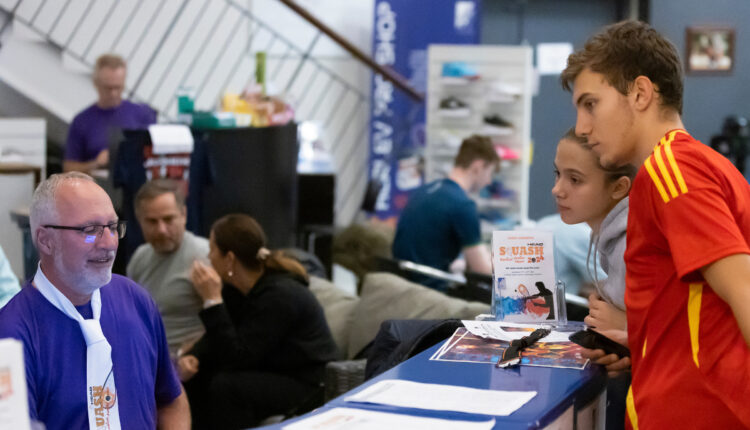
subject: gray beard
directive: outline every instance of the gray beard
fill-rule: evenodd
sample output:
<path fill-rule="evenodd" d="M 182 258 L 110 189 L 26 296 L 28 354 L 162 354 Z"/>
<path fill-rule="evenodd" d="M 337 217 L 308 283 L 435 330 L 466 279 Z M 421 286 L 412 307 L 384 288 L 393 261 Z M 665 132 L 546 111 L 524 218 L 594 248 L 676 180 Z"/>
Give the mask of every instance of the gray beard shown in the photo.
<path fill-rule="evenodd" d="M 103 271 L 99 273 L 88 271 L 84 269 L 78 272 L 72 271 L 64 266 L 62 259 L 62 254 L 59 252 L 55 252 L 53 261 L 55 269 L 63 281 L 80 293 L 90 295 L 99 288 L 109 283 L 112 275 L 111 264 L 107 272 Z"/>

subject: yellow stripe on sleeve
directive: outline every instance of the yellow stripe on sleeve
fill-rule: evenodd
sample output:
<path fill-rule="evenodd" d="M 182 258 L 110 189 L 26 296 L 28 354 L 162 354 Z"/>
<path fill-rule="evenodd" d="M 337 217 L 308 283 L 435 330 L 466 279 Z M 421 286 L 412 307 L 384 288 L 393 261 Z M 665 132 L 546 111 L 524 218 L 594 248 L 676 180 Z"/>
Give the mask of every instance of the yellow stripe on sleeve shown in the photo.
<path fill-rule="evenodd" d="M 660 172 L 666 183 L 672 197 L 675 198 L 678 196 L 678 192 L 662 158 L 661 151 L 657 148 L 654 152 L 654 156 L 655 160 Z"/>
<path fill-rule="evenodd" d="M 693 360 L 696 366 L 699 367 L 698 353 L 699 351 L 699 331 L 700 315 L 703 283 L 693 283 L 689 285 L 689 294 L 687 306 L 690 337 L 691 348 L 692 352 Z"/>
<path fill-rule="evenodd" d="M 638 419 L 634 403 L 634 397 L 632 387 L 632 383 L 628 391 L 626 399 L 626 406 L 628 417 L 630 421 L 633 430 L 638 430 L 639 428 L 638 423 Z"/>
<path fill-rule="evenodd" d="M 664 202 L 666 203 L 669 201 L 669 197 L 666 192 L 663 185 L 662 185 L 661 181 L 655 171 L 651 162 L 651 157 L 649 157 L 644 164 L 645 167 L 656 187 Z"/>
<path fill-rule="evenodd" d="M 645 357 L 646 353 L 647 343 L 647 337 L 644 341 L 643 347 L 642 350 L 642 357 Z"/>
<path fill-rule="evenodd" d="M 673 172 L 682 193 L 684 194 L 688 192 L 688 189 L 685 182 L 671 149 L 671 144 L 674 137 L 675 131 L 670 136 L 670 138 L 664 146 L 664 149 Z"/>

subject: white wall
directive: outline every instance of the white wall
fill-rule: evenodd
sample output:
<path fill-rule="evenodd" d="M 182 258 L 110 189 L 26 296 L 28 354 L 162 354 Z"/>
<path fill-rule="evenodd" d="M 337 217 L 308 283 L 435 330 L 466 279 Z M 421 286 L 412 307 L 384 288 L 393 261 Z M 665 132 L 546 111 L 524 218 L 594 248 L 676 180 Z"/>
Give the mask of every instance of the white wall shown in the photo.
<path fill-rule="evenodd" d="M 11 220 L 11 211 L 28 208 L 35 185 L 35 177 L 33 173 L 20 174 L 5 170 L 6 165 L 2 165 L 0 176 L 0 188 L 2 195 L 0 202 L 0 243 L 16 276 L 23 279 L 23 254 L 22 235 L 17 225 Z M 0 118 L 0 165 L 6 163 L 21 163 L 39 167 L 43 177 L 45 162 L 45 121 L 41 119 L 6 119 Z"/>

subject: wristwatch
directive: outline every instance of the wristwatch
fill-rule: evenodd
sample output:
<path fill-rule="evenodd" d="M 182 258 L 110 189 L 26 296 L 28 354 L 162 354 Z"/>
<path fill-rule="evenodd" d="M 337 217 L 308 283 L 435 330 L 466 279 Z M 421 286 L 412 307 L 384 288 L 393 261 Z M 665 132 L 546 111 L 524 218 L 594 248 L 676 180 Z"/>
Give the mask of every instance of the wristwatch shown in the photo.
<path fill-rule="evenodd" d="M 206 299 L 203 304 L 203 308 L 206 309 L 213 306 L 223 303 L 223 300 L 221 299 Z"/>

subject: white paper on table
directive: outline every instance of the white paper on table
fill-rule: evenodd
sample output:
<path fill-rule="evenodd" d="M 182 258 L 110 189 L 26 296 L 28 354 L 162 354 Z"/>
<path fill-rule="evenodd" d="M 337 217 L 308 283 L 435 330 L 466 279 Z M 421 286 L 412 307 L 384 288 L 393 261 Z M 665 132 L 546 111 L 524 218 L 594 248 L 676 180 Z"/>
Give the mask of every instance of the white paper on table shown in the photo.
<path fill-rule="evenodd" d="M 464 320 L 462 322 L 469 332 L 480 337 L 508 341 L 520 339 L 531 334 L 531 332 L 523 331 L 511 331 L 503 330 L 503 327 L 515 327 L 530 328 L 534 330 L 540 328 L 550 328 L 539 325 L 517 324 L 499 321 L 486 321 Z M 563 332 L 552 330 L 548 335 L 537 341 L 541 343 L 546 342 L 569 342 L 570 332 Z"/>
<path fill-rule="evenodd" d="M 385 428 L 400 429 L 408 428 L 412 430 L 453 430 L 459 428 L 463 430 L 488 430 L 495 426 L 495 420 L 483 421 L 448 420 L 443 419 L 419 417 L 401 414 L 380 412 L 350 408 L 335 408 L 288 425 L 282 428 L 286 430 L 303 430 L 307 429 L 322 430 L 380 430 Z"/>
<path fill-rule="evenodd" d="M 349 402 L 359 402 L 383 404 L 402 407 L 432 410 L 445 410 L 499 416 L 508 416 L 536 396 L 537 391 L 505 391 L 480 389 L 448 385 L 423 383 L 401 380 L 382 380 L 354 395 L 344 398 Z"/>
<path fill-rule="evenodd" d="M 180 153 L 190 153 L 193 151 L 194 141 L 191 131 L 186 125 L 176 124 L 153 124 L 148 127 L 149 132 L 152 143 L 152 153 L 158 155 Z"/>

